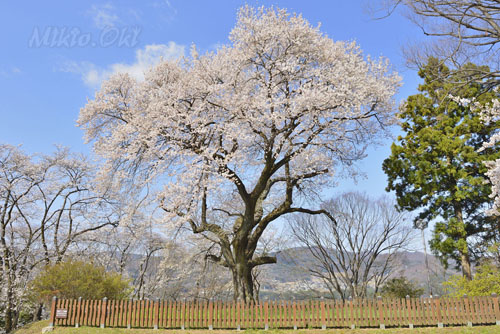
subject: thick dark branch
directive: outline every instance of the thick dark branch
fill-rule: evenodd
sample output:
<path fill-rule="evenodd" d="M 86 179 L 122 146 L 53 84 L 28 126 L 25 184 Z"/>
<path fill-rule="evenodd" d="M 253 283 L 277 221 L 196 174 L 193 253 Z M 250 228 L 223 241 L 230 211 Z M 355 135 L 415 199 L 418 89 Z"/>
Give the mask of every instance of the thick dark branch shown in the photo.
<path fill-rule="evenodd" d="M 219 244 L 224 248 L 229 248 L 230 246 L 229 239 L 227 234 L 222 227 L 218 225 L 213 223 L 208 223 L 206 215 L 207 205 L 207 201 L 206 192 L 204 192 L 201 205 L 202 211 L 201 223 L 199 224 L 193 219 L 191 218 L 187 220 L 188 224 L 190 225 L 191 229 L 194 234 L 200 234 L 205 232 L 209 232 L 215 235 L 219 240 Z M 171 210 L 166 208 L 162 206 L 162 209 L 167 212 L 174 212 L 177 216 L 182 218 L 186 216 L 184 213 L 177 210 Z"/>
<path fill-rule="evenodd" d="M 277 262 L 277 261 L 276 257 L 272 256 L 260 256 L 249 261 L 249 265 L 251 268 L 265 264 L 272 264 Z"/>
<path fill-rule="evenodd" d="M 232 217 L 241 217 L 244 216 L 240 213 L 233 213 L 227 210 L 219 208 L 212 208 L 213 211 L 219 211 L 225 213 L 227 216 Z"/>
<path fill-rule="evenodd" d="M 217 256 L 213 254 L 206 254 L 205 258 L 215 263 L 224 267 L 228 268 L 230 267 L 228 263 L 221 257 L 223 256 Z"/>
<path fill-rule="evenodd" d="M 228 175 L 228 179 L 232 181 L 235 185 L 241 197 L 245 203 L 249 201 L 249 195 L 245 186 L 243 182 L 239 176 L 231 169 L 224 163 L 223 164 L 224 159 L 222 156 L 218 155 L 214 155 L 215 160 L 218 161 L 219 165 L 219 171 L 220 173 L 224 173 Z"/>
<path fill-rule="evenodd" d="M 305 208 L 289 208 L 286 213 L 290 213 L 299 212 L 314 215 L 323 214 L 335 224 L 337 224 L 337 222 L 335 218 L 326 210 L 321 209 L 319 210 L 313 210 Z"/>

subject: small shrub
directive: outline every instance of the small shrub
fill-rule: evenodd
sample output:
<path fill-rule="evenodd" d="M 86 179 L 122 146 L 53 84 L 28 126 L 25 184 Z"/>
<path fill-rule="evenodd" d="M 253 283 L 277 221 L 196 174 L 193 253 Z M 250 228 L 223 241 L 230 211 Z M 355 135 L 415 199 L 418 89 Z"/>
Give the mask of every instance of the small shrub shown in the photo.
<path fill-rule="evenodd" d="M 476 272 L 472 280 L 469 281 L 462 276 L 458 275 L 453 276 L 447 281 L 442 283 L 449 296 L 460 297 L 465 294 L 469 296 L 486 296 L 492 293 L 500 294 L 500 269 L 493 265 L 487 263 L 477 267 Z"/>
<path fill-rule="evenodd" d="M 385 285 L 382 287 L 381 291 L 382 295 L 386 297 L 397 298 L 405 298 L 407 295 L 413 298 L 420 297 L 424 292 L 423 288 L 418 288 L 412 281 L 408 281 L 406 277 L 400 277 L 398 278 L 393 278 L 387 281 Z"/>
<path fill-rule="evenodd" d="M 129 297 L 131 290 L 128 280 L 123 278 L 120 274 L 113 272 L 107 272 L 104 267 L 96 266 L 90 263 L 86 263 L 82 261 L 73 261 L 71 260 L 46 267 L 33 282 L 33 290 L 40 300 L 45 300 L 49 299 L 53 296 L 66 299 L 76 299 L 81 296 L 84 299 L 101 299 L 105 297 L 112 299 L 123 299 Z"/>

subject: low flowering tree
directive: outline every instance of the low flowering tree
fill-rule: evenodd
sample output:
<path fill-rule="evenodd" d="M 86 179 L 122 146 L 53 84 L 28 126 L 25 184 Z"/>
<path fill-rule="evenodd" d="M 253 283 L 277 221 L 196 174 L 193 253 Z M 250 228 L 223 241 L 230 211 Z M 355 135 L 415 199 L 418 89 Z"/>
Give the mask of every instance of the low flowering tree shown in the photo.
<path fill-rule="evenodd" d="M 75 251 L 76 246 L 87 234 L 109 228 L 113 228 L 117 223 L 117 216 L 114 209 L 115 195 L 106 191 L 96 192 L 93 183 L 95 168 L 84 156 L 70 152 L 68 149 L 60 147 L 54 153 L 46 155 L 31 155 L 26 153 L 19 147 L 0 143 L 0 308 L 4 315 L 4 330 L 8 333 L 16 328 L 20 315 L 29 305 L 29 284 L 42 266 L 61 262 L 69 254 Z M 40 317 L 43 305 L 39 304 L 34 317 Z"/>
<path fill-rule="evenodd" d="M 110 181 L 118 187 L 126 184 L 163 186 L 158 198 L 169 222 L 188 227 L 193 233 L 202 235 L 214 243 L 206 257 L 231 270 L 234 286 L 234 298 L 248 301 L 254 299 L 252 272 L 255 267 L 276 262 L 276 258 L 256 251 L 262 235 L 273 221 L 289 213 L 326 214 L 324 210 L 307 207 L 308 200 L 325 186 L 332 184 L 335 172 L 350 166 L 364 155 L 366 146 L 386 134 L 381 129 L 394 123 L 394 95 L 400 83 L 399 75 L 390 72 L 387 60 L 364 57 L 356 43 L 335 42 L 300 16 L 281 9 L 256 9 L 246 6 L 239 11 L 237 24 L 230 34 L 231 44 L 201 56 L 194 47 L 189 58 L 182 62 L 165 61 L 148 72 L 144 81 L 139 82 L 124 73 L 110 78 L 80 112 L 78 123 L 85 130 L 87 141 L 94 141 L 94 150 L 106 160 L 101 172 L 103 182 Z"/>

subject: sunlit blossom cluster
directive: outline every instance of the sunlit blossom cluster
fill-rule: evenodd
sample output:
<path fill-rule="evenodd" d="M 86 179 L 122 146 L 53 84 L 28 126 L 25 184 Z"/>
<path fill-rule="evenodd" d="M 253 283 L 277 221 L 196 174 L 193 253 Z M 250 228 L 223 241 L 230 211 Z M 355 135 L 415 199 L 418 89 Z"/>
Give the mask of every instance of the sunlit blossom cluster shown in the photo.
<path fill-rule="evenodd" d="M 470 107 L 472 111 L 481 112 L 481 115 L 483 122 L 488 123 L 494 120 L 498 120 L 500 116 L 500 99 L 494 99 L 488 104 L 484 105 L 473 99 L 462 98 L 454 96 L 450 96 L 453 100 L 461 105 L 468 106 Z M 499 210 L 500 208 L 500 159 L 493 161 L 486 161 L 485 163 L 488 168 L 487 174 L 492 186 L 492 193 L 491 195 L 494 199 L 493 207 L 489 211 L 490 214 L 496 215 L 500 214 Z M 491 137 L 489 141 L 485 142 L 480 150 L 481 151 L 487 148 L 493 147 L 500 142 L 500 132 L 497 132 Z"/>

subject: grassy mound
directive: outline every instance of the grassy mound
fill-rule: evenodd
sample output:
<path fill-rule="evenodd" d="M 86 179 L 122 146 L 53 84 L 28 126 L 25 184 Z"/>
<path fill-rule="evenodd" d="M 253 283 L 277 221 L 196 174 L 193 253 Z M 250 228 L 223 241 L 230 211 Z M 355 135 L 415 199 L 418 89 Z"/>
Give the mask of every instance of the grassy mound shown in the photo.
<path fill-rule="evenodd" d="M 43 321 L 34 322 L 26 325 L 14 331 L 13 330 L 13 334 L 41 334 L 43 328 L 48 326 L 49 324 L 49 320 L 41 320 Z"/>

